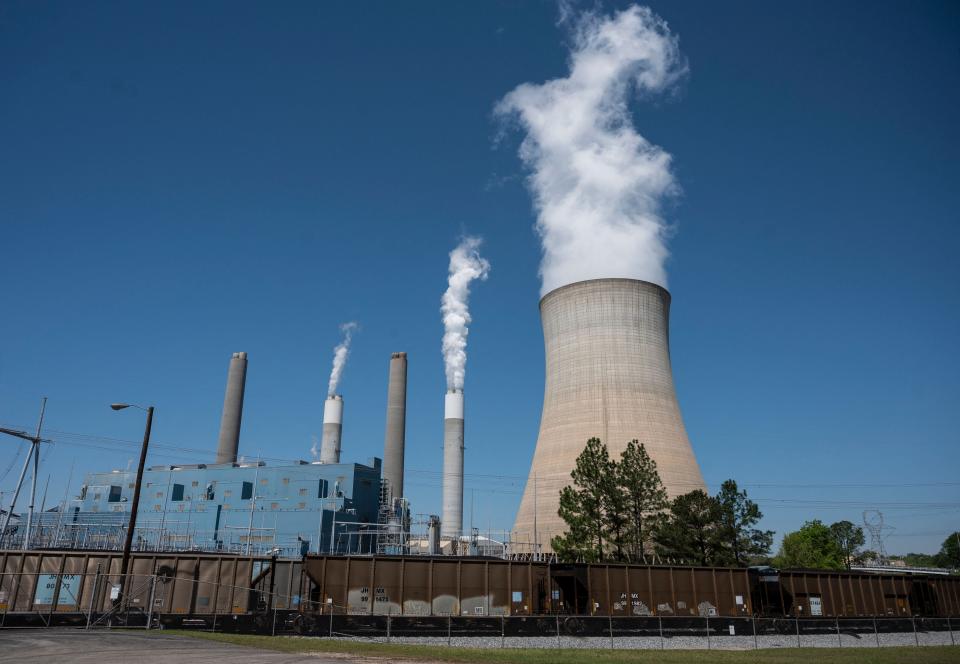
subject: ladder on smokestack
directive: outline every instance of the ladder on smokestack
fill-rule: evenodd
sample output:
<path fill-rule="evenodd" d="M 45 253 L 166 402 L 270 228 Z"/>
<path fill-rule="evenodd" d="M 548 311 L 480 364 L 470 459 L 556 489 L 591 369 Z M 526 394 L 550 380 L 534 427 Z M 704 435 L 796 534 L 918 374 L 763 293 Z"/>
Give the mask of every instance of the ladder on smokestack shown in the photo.
<path fill-rule="evenodd" d="M 381 484 L 378 517 L 377 542 L 377 553 L 383 555 L 394 555 L 406 553 L 407 547 L 406 536 L 409 529 L 409 521 L 408 512 L 403 499 L 394 499 L 387 479 L 382 479 Z"/>

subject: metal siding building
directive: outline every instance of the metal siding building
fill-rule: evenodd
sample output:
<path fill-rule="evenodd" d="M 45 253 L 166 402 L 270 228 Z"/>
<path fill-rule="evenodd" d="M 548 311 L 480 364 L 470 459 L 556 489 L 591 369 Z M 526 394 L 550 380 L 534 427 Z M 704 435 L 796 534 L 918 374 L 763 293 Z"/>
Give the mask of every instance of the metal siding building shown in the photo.
<path fill-rule="evenodd" d="M 340 552 L 370 552 L 374 548 L 379 502 L 381 463 L 376 457 L 368 464 L 326 464 L 303 462 L 294 465 L 270 466 L 263 463 L 155 466 L 145 471 L 134 547 L 142 549 L 195 550 L 221 550 L 248 553 L 263 553 L 279 547 L 283 555 L 300 555 L 305 547 L 312 552 L 331 552 L 331 528 L 337 527 L 333 550 Z M 136 476 L 132 470 L 89 474 L 80 495 L 58 519 L 67 546 L 89 546 L 107 548 L 119 529 L 126 525 Z"/>

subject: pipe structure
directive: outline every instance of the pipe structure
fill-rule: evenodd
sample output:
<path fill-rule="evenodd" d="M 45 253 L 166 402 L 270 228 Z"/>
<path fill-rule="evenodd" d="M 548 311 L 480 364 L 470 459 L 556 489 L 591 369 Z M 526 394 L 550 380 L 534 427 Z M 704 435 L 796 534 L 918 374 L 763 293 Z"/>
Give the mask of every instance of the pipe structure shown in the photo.
<path fill-rule="evenodd" d="M 685 430 L 673 383 L 668 334 L 671 296 L 663 287 L 639 280 L 612 278 L 578 282 L 557 288 L 541 298 L 540 307 L 545 346 L 546 370 L 543 408 L 539 434 L 528 479 L 514 526 L 514 541 L 540 545 L 549 552 L 551 538 L 568 530 L 558 513 L 560 489 L 571 483 L 570 474 L 588 439 L 596 437 L 606 444 L 611 459 L 618 459 L 630 440 L 639 440 L 655 463 L 669 498 L 706 487 Z"/>
<path fill-rule="evenodd" d="M 391 498 L 403 498 L 405 439 L 406 388 L 407 376 L 407 354 L 403 352 L 396 352 L 391 355 L 389 373 L 384 450 L 383 477 Z"/>
<path fill-rule="evenodd" d="M 247 368 L 247 353 L 243 352 L 233 353 L 229 367 L 224 404 L 221 422 L 216 459 L 216 463 L 233 463 L 237 460 Z"/>
<path fill-rule="evenodd" d="M 321 443 L 320 462 L 324 464 L 340 464 L 343 410 L 343 400 L 341 395 L 334 395 L 327 398 L 325 402 L 323 417 L 323 430 Z"/>
<path fill-rule="evenodd" d="M 449 389 L 445 395 L 442 500 L 441 537 L 459 538 L 462 533 L 464 454 L 464 394 L 462 389 Z"/>

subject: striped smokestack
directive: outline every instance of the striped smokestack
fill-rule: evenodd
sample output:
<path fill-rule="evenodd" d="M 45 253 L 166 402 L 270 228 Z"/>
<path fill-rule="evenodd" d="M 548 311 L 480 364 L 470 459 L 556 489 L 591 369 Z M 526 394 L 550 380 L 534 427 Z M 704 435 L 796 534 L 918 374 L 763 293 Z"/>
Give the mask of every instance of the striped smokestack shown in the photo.
<path fill-rule="evenodd" d="M 407 356 L 405 352 L 396 352 L 391 355 L 389 374 L 384 451 L 383 476 L 391 496 L 395 498 L 403 497 L 405 442 L 405 420 L 407 365 Z"/>
<path fill-rule="evenodd" d="M 340 462 L 343 410 L 343 400 L 341 395 L 334 395 L 327 398 L 325 402 L 323 418 L 323 430 L 320 457 L 320 462 L 326 464 L 336 464 Z"/>
<path fill-rule="evenodd" d="M 464 394 L 462 389 L 449 389 L 445 396 L 444 425 L 444 441 L 441 536 L 451 538 L 458 538 L 462 533 L 464 450 Z"/>
<path fill-rule="evenodd" d="M 247 366 L 247 352 L 237 352 L 232 355 L 229 368 L 216 457 L 216 463 L 233 463 L 237 460 Z"/>

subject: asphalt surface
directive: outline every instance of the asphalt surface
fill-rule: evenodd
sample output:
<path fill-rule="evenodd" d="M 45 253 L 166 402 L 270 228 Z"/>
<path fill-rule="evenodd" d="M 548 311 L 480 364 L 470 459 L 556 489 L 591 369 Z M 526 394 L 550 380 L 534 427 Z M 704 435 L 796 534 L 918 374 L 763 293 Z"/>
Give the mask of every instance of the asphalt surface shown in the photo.
<path fill-rule="evenodd" d="M 88 632 L 80 630 L 46 629 L 15 630 L 0 630 L 0 662 L 69 662 L 73 664 L 95 664 L 130 662 L 137 664 L 169 664 L 187 662 L 199 664 L 306 664 L 344 664 L 353 660 L 343 657 L 330 658 L 322 655 L 289 654 L 219 643 L 188 637 L 117 630 L 109 631 L 102 630 Z"/>

